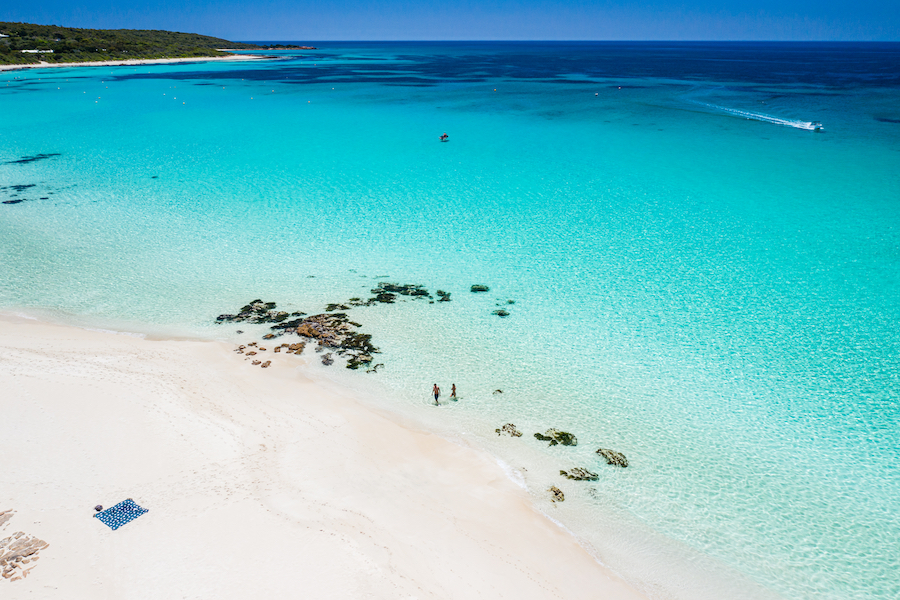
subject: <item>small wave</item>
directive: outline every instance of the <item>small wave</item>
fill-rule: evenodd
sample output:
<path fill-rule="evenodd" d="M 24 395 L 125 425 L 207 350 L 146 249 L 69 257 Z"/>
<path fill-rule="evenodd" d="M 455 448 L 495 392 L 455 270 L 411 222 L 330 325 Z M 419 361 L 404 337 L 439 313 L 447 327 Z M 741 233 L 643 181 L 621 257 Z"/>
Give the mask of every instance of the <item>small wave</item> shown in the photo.
<path fill-rule="evenodd" d="M 811 131 L 824 131 L 824 127 L 820 122 L 814 121 L 805 121 L 779 118 L 774 116 L 725 107 L 713 104 L 694 101 L 692 103 L 726 113 L 731 115 L 759 121 Z"/>

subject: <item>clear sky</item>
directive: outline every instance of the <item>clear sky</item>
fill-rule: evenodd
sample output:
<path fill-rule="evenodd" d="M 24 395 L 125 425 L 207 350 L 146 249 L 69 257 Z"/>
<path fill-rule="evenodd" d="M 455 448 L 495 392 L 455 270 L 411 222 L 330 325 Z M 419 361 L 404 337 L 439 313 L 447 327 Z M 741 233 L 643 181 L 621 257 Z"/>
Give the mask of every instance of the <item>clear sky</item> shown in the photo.
<path fill-rule="evenodd" d="M 92 28 L 160 29 L 200 33 L 235 40 L 726 40 L 855 40 L 900 41 L 900 0 L 431 0 L 132 0 L 41 0 L 24 2 L 2 1 L 0 21 L 18 21 Z"/>

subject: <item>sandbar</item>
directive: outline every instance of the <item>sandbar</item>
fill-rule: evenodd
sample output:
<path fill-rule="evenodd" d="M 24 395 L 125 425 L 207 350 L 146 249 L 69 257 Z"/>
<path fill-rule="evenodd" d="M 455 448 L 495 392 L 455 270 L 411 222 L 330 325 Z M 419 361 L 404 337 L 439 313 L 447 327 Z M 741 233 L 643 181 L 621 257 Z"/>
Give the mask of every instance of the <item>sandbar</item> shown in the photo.
<path fill-rule="evenodd" d="M 360 598 L 521 599 L 537 598 L 635 600 L 645 598 L 598 562 L 570 534 L 536 509 L 527 493 L 508 478 L 494 458 L 479 448 L 438 436 L 366 404 L 334 383 L 313 379 L 296 358 L 273 354 L 268 370 L 251 365 L 226 342 L 147 339 L 42 322 L 13 315 L 0 315 L 0 461 L 0 511 L 16 511 L 0 528 L 0 539 L 18 532 L 47 542 L 25 578 L 0 580 L 0 596 L 7 600 L 26 598 Z M 115 531 L 93 517 L 95 505 L 111 506 L 129 497 L 150 511 Z"/>

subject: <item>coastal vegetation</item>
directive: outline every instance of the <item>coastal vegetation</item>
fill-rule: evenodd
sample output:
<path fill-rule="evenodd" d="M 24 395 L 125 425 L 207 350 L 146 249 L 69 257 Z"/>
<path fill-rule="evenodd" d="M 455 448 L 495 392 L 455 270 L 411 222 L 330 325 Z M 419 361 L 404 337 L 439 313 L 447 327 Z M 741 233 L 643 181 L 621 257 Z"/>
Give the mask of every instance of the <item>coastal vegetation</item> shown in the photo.
<path fill-rule="evenodd" d="M 0 22 L 0 64 L 75 63 L 81 62 L 141 59 L 182 58 L 224 56 L 228 54 L 219 49 L 246 50 L 296 49 L 313 49 L 309 47 L 279 45 L 269 46 L 235 42 L 223 39 L 191 33 L 183 33 L 154 30 L 113 30 L 85 29 L 23 23 Z"/>

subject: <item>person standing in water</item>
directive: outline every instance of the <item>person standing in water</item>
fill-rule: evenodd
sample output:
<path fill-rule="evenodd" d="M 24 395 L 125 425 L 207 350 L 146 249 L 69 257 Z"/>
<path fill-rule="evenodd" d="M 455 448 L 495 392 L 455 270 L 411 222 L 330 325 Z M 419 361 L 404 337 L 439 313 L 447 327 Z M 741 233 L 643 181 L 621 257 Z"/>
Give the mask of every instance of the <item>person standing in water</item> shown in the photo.
<path fill-rule="evenodd" d="M 456 388 L 455 384 L 452 384 L 451 387 L 451 396 L 449 396 L 453 399 L 456 399 Z"/>
<path fill-rule="evenodd" d="M 440 389 L 436 383 L 435 383 L 433 387 L 433 393 L 436 405 L 440 405 L 438 400 L 440 395 Z"/>

